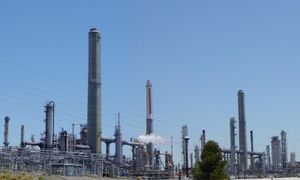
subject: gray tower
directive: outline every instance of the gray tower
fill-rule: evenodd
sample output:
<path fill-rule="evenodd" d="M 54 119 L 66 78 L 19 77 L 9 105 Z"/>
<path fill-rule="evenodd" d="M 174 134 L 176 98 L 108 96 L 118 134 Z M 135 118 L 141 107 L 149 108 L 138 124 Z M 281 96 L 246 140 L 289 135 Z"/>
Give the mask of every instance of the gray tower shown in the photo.
<path fill-rule="evenodd" d="M 281 168 L 281 145 L 280 140 L 278 136 L 273 136 L 271 139 L 271 143 L 272 159 L 272 170 L 275 171 L 279 171 Z"/>
<path fill-rule="evenodd" d="M 116 146 L 115 151 L 115 155 L 118 166 L 119 165 L 121 164 L 123 155 L 122 144 L 122 136 L 121 132 L 120 119 L 120 113 L 118 113 L 118 117 L 117 124 L 115 127 L 115 132 L 114 137 L 115 135 L 115 139 L 116 143 L 115 141 Z"/>
<path fill-rule="evenodd" d="M 101 154 L 101 145 L 100 141 L 101 137 L 101 88 L 100 65 L 100 34 L 96 28 L 91 28 L 89 32 L 89 49 L 88 56 L 89 60 L 88 69 L 88 94 L 87 125 L 87 141 L 91 148 L 91 152 L 94 153 Z"/>
<path fill-rule="evenodd" d="M 236 126 L 235 128 L 235 122 L 236 122 L 234 117 L 231 117 L 230 120 L 230 175 L 234 175 L 235 177 L 236 173 L 235 165 L 236 163 L 236 151 L 235 138 L 236 134 L 235 130 Z"/>
<path fill-rule="evenodd" d="M 206 141 L 206 139 L 205 130 L 202 130 L 202 135 L 200 137 L 201 151 L 202 151 L 205 145 Z"/>
<path fill-rule="evenodd" d="M 20 144 L 21 148 L 24 148 L 24 125 L 21 125 L 21 135 L 20 142 L 21 140 Z"/>
<path fill-rule="evenodd" d="M 150 81 L 148 80 L 146 84 L 146 118 L 146 135 L 149 135 L 153 133 L 153 122 L 152 105 L 152 85 Z M 148 159 L 148 163 L 149 165 L 153 165 L 153 152 L 154 146 L 153 148 L 153 143 L 148 143 L 147 146 L 147 153 L 149 158 Z"/>
<path fill-rule="evenodd" d="M 9 126 L 9 122 L 10 118 L 6 116 L 4 119 L 4 142 L 3 143 L 5 147 L 8 147 L 9 144 L 8 139 Z"/>
<path fill-rule="evenodd" d="M 186 158 L 188 155 L 186 151 L 187 147 L 186 149 L 186 144 L 185 137 L 188 137 L 188 129 L 187 125 L 184 125 L 182 128 L 182 167 L 185 168 L 186 166 Z"/>
<path fill-rule="evenodd" d="M 250 143 L 251 147 L 250 145 L 251 151 L 252 153 L 254 150 L 253 135 L 253 130 L 251 130 L 250 133 Z M 254 158 L 252 154 L 250 156 L 250 162 L 251 174 L 253 174 L 254 170 L 254 166 L 255 168 L 254 163 Z"/>
<path fill-rule="evenodd" d="M 284 171 L 285 169 L 288 161 L 287 142 L 287 133 L 285 131 L 281 131 L 281 140 L 282 156 L 282 165 Z"/>
<path fill-rule="evenodd" d="M 271 158 L 270 147 L 268 144 L 266 147 L 267 164 L 268 170 L 269 171 L 273 170 L 272 169 L 271 162 Z"/>
<path fill-rule="evenodd" d="M 240 156 L 240 163 L 242 170 L 244 173 L 244 175 L 246 175 L 247 169 L 247 145 L 246 128 L 245 111 L 244 96 L 244 92 L 241 90 L 239 90 L 238 93 L 238 110 L 239 128 L 239 148 L 242 152 L 242 154 Z"/>
<path fill-rule="evenodd" d="M 45 140 L 45 146 L 47 150 L 53 146 L 54 138 L 54 102 L 52 101 L 45 106 L 46 120 L 45 121 L 46 125 Z"/>
<path fill-rule="evenodd" d="M 195 150 L 194 148 L 195 153 L 194 151 L 195 155 L 195 159 L 196 163 L 200 161 L 200 149 L 198 145 L 195 145 Z"/>

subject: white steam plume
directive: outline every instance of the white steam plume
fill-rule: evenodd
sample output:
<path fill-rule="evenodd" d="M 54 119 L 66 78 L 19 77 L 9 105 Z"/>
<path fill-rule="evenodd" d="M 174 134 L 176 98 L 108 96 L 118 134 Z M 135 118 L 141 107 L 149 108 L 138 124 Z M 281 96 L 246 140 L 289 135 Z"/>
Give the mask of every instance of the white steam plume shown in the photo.
<path fill-rule="evenodd" d="M 146 144 L 152 143 L 157 144 L 167 144 L 168 142 L 167 140 L 162 137 L 158 135 L 152 134 L 148 135 L 141 135 L 138 137 L 138 141 L 139 141 Z"/>

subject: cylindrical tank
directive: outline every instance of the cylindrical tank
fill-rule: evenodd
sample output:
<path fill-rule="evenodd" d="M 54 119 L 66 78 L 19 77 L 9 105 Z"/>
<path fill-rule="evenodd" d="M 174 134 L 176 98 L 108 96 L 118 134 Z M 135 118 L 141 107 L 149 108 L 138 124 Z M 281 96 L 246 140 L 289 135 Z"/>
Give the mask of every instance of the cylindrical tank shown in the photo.
<path fill-rule="evenodd" d="M 89 32 L 89 48 L 88 57 L 89 61 L 88 68 L 88 110 L 87 115 L 88 143 L 91 148 L 91 152 L 101 154 L 101 142 L 100 144 L 101 136 L 101 88 L 100 65 L 100 35 L 99 31 L 95 28 L 91 28 Z"/>
<path fill-rule="evenodd" d="M 46 149 L 51 148 L 53 144 L 54 136 L 54 102 L 52 101 L 45 106 L 46 120 L 46 126 L 45 141 L 45 145 Z"/>

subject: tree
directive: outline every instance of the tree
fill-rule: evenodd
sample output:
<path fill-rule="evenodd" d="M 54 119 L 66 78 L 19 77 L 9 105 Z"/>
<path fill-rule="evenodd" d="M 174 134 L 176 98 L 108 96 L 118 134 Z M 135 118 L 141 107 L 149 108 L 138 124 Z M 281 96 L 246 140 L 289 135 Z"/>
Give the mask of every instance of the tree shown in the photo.
<path fill-rule="evenodd" d="M 217 180 L 228 179 L 228 178 L 225 172 L 225 168 L 226 162 L 222 160 L 222 154 L 221 150 L 219 146 L 216 142 L 212 141 L 208 141 L 205 145 L 202 151 L 201 156 L 201 160 L 200 162 L 196 162 L 196 164 L 193 170 L 192 171 L 194 179 L 201 180 Z"/>

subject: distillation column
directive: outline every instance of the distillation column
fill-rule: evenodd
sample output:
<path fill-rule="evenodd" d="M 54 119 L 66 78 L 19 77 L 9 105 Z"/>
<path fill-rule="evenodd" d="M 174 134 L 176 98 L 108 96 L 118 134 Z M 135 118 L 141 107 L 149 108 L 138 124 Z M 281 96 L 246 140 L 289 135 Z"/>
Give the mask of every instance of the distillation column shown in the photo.
<path fill-rule="evenodd" d="M 251 151 L 253 154 L 254 150 L 253 137 L 253 130 L 251 130 L 250 133 L 250 141 L 251 145 L 250 143 L 251 147 Z M 251 170 L 252 175 L 255 171 L 254 166 L 254 158 L 252 153 L 250 156 Z"/>
<path fill-rule="evenodd" d="M 236 122 L 234 117 L 231 117 L 230 120 L 230 174 L 234 176 L 236 175 L 235 165 L 236 163 L 236 152 L 235 137 L 236 135 L 235 130 L 236 126 L 235 128 L 235 122 Z"/>
<path fill-rule="evenodd" d="M 285 131 L 281 131 L 281 138 L 282 158 L 281 157 L 282 163 L 282 169 L 285 171 L 288 160 L 287 149 L 287 133 Z"/>
<path fill-rule="evenodd" d="M 4 143 L 3 141 L 4 147 L 8 147 L 9 143 L 8 140 L 9 126 L 9 122 L 10 118 L 6 116 L 4 119 Z"/>
<path fill-rule="evenodd" d="M 101 154 L 101 97 L 101 93 L 100 58 L 100 34 L 96 28 L 91 28 L 89 32 L 89 40 L 88 65 L 88 91 L 87 124 L 87 141 L 91 148 L 91 152 L 94 153 Z"/>
<path fill-rule="evenodd" d="M 247 146 L 246 127 L 245 113 L 244 96 L 244 92 L 241 90 L 239 90 L 238 93 L 238 110 L 239 128 L 239 148 L 242 152 L 240 156 L 240 164 L 245 177 L 247 170 Z"/>
<path fill-rule="evenodd" d="M 148 80 L 146 84 L 146 135 L 154 134 L 153 133 L 153 126 L 152 103 L 152 85 L 149 80 Z M 149 165 L 153 165 L 153 152 L 154 146 L 153 148 L 153 143 L 151 142 L 152 143 L 148 143 L 146 148 L 147 148 L 148 159 L 148 163 Z"/>
<path fill-rule="evenodd" d="M 45 141 L 45 145 L 46 149 L 48 149 L 52 147 L 54 142 L 54 102 L 52 101 L 45 106 L 46 120 L 44 121 L 46 121 L 45 125 L 46 123 Z"/>
<path fill-rule="evenodd" d="M 24 142 L 25 144 L 24 139 L 24 125 L 21 125 L 21 135 L 20 142 L 21 140 L 20 144 L 20 147 L 23 148 L 24 148 Z"/>
<path fill-rule="evenodd" d="M 120 124 L 120 113 L 118 113 L 118 119 L 117 124 L 115 128 L 115 142 L 116 140 L 115 145 L 116 145 L 115 154 L 117 164 L 120 165 L 122 162 L 123 153 L 122 146 L 123 146 L 122 141 L 121 127 Z"/>
<path fill-rule="evenodd" d="M 202 151 L 205 145 L 206 141 L 206 139 L 205 130 L 202 130 L 202 135 L 200 137 L 201 151 Z"/>
<path fill-rule="evenodd" d="M 268 144 L 266 147 L 266 154 L 267 158 L 266 156 L 267 162 L 267 168 L 268 172 L 272 170 L 271 162 L 271 158 L 270 147 Z"/>

